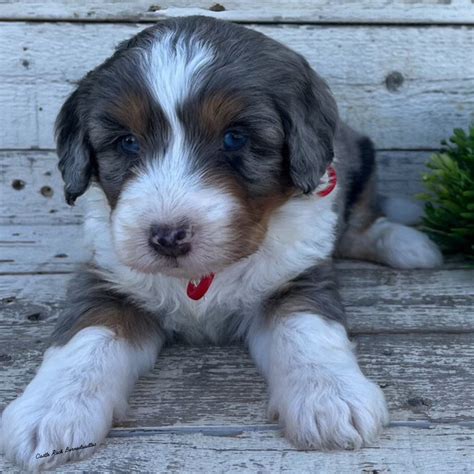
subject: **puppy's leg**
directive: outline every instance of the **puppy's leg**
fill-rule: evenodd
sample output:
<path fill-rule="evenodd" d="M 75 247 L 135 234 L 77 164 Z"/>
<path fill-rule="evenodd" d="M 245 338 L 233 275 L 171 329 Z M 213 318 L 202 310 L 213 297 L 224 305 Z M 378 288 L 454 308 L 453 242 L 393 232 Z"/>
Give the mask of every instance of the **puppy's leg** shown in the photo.
<path fill-rule="evenodd" d="M 375 166 L 375 152 L 372 142 L 366 137 L 362 137 L 345 127 L 341 138 L 346 141 L 345 156 L 346 171 L 344 216 L 345 224 L 336 249 L 337 256 L 378 262 L 396 268 L 406 269 L 415 268 L 430 268 L 438 266 L 442 263 L 442 254 L 434 243 L 424 234 L 403 224 L 415 224 L 421 217 L 423 213 L 420 207 L 403 198 L 386 198 L 379 196 L 377 192 Z"/>
<path fill-rule="evenodd" d="M 0 429 L 0 447 L 8 459 L 29 470 L 47 469 L 70 460 L 79 460 L 91 455 L 104 439 L 112 425 L 113 418 L 124 416 L 128 397 L 139 375 L 152 368 L 164 339 L 151 318 L 105 288 L 105 284 L 90 274 L 84 273 L 75 277 L 68 303 L 69 307 L 53 334 L 53 343 L 46 352 L 39 370 L 22 395 L 7 406 L 2 415 Z"/>
<path fill-rule="evenodd" d="M 338 250 L 338 255 L 344 257 L 369 260 L 385 264 L 394 268 L 406 269 L 419 268 L 432 268 L 440 266 L 443 261 L 442 255 L 436 244 L 429 239 L 427 235 L 415 229 L 391 221 L 384 217 L 376 219 L 364 232 L 347 232 L 341 240 Z"/>
<path fill-rule="evenodd" d="M 421 268 L 432 268 L 441 265 L 443 261 L 442 255 L 436 244 L 429 239 L 427 235 L 415 229 L 402 224 L 390 221 L 390 217 L 383 217 L 378 207 L 374 183 L 374 176 L 366 184 L 363 191 L 348 212 L 346 227 L 337 245 L 336 256 L 373 261 L 393 267 L 402 269 Z M 414 211 L 407 209 L 405 217 L 408 222 L 414 215 Z M 394 204 L 400 206 L 406 201 L 398 199 Z M 394 217 L 399 217 L 404 213 L 402 208 Z M 388 210 L 388 198 L 385 199 L 384 209 Z"/>
<path fill-rule="evenodd" d="M 255 323 L 248 335 L 249 349 L 256 363 L 266 378 L 270 393 L 269 412 L 271 416 L 279 418 L 287 438 L 300 448 L 307 449 L 353 449 L 373 440 L 388 419 L 387 409 L 383 394 L 379 387 L 364 376 L 359 367 L 345 329 L 341 323 L 342 309 L 336 292 L 329 280 L 322 280 L 324 273 L 320 268 L 292 283 L 269 303 L 271 314 Z"/>
<path fill-rule="evenodd" d="M 381 263 L 396 268 L 404 269 L 419 268 L 433 268 L 441 265 L 443 261 L 442 255 L 436 244 L 429 239 L 424 233 L 404 225 L 392 222 L 385 217 L 372 218 L 369 223 L 360 224 L 367 220 L 368 211 L 363 213 L 359 210 L 352 214 L 348 227 L 342 236 L 337 247 L 336 255 L 341 257 L 367 260 Z"/>

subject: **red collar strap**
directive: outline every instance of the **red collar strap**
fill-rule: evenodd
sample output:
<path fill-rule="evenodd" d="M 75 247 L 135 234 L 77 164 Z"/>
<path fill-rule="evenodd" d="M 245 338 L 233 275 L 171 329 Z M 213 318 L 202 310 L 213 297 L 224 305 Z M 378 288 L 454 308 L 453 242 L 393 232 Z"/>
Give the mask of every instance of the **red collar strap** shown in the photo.
<path fill-rule="evenodd" d="M 327 176 L 325 187 L 321 190 L 315 192 L 316 195 L 320 197 L 324 197 L 328 195 L 335 189 L 337 182 L 337 175 L 336 171 L 332 165 L 328 166 L 328 167 L 326 172 Z"/>
<path fill-rule="evenodd" d="M 212 273 L 197 280 L 189 280 L 187 287 L 187 296 L 193 300 L 199 300 L 204 297 L 214 280 L 215 274 Z M 324 188 L 314 193 L 316 195 L 320 197 L 324 197 L 330 194 L 335 189 L 337 182 L 337 175 L 335 170 L 331 164 L 327 169 L 327 177 L 324 181 Z"/>
<path fill-rule="evenodd" d="M 211 285 L 215 275 L 212 273 L 198 280 L 190 280 L 187 286 L 187 295 L 190 299 L 197 300 L 201 299 L 207 292 Z"/>

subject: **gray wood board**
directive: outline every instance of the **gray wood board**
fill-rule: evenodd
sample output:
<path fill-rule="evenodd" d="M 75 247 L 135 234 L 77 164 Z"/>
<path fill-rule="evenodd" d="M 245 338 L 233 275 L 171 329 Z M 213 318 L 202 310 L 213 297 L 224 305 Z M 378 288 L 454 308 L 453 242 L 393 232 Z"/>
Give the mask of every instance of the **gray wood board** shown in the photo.
<path fill-rule="evenodd" d="M 283 472 L 299 474 L 309 472 L 333 473 L 337 474 L 370 473 L 466 473 L 472 472 L 474 461 L 474 431 L 467 427 L 452 425 L 432 425 L 424 428 L 407 426 L 394 426 L 385 430 L 378 441 L 358 451 L 323 452 L 297 451 L 276 430 L 252 431 L 241 428 L 228 435 L 218 430 L 193 433 L 143 433 L 139 435 L 128 432 L 113 431 L 92 458 L 81 462 L 62 466 L 56 470 L 62 473 L 106 472 L 202 473 L 270 473 Z M 0 457 L 0 472 L 21 472 L 14 466 Z"/>
<path fill-rule="evenodd" d="M 14 20 L 59 21 L 138 21 L 153 22 L 163 18 L 196 14 L 243 22 L 300 23 L 391 23 L 395 24 L 410 23 L 444 24 L 455 23 L 465 24 L 474 22 L 474 14 L 470 0 L 411 0 L 409 4 L 402 0 L 361 0 L 349 2 L 336 2 L 328 0 L 262 0 L 257 4 L 252 0 L 221 0 L 217 2 L 206 0 L 160 0 L 154 2 L 150 0 L 124 0 L 119 2 L 112 0 L 92 0 L 77 2 L 62 0 L 39 1 L 35 0 L 3 0 L 0 6 L 0 19 Z"/>
<path fill-rule="evenodd" d="M 128 417 L 121 423 L 121 427 L 195 426 L 241 424 L 255 425 L 266 424 L 266 390 L 264 382 L 244 349 L 235 345 L 224 347 L 188 347 L 175 345 L 164 349 L 153 372 L 141 379 L 132 395 Z M 356 336 L 359 358 L 363 371 L 380 385 L 386 394 L 393 421 L 424 420 L 434 422 L 473 421 L 474 412 L 474 332 L 462 334 L 401 334 Z M 8 321 L 0 321 L 0 359 L 3 369 L 0 373 L 0 408 L 19 394 L 35 373 L 53 326 L 52 321 Z"/>
<path fill-rule="evenodd" d="M 474 62 L 467 60 L 466 51 L 474 50 L 474 29 L 470 27 L 427 27 L 303 26 L 261 25 L 254 28 L 286 44 L 306 56 L 310 63 L 328 82 L 338 101 L 342 117 L 355 127 L 370 135 L 379 149 L 437 149 L 441 139 L 450 137 L 453 127 L 466 127 L 474 118 Z M 145 26 L 135 24 L 17 23 L 2 23 L 0 33 L 0 101 L 2 105 L 0 128 L 0 148 L 18 149 L 53 148 L 53 123 L 60 106 L 79 78 L 110 55 L 117 44 L 141 30 Z"/>

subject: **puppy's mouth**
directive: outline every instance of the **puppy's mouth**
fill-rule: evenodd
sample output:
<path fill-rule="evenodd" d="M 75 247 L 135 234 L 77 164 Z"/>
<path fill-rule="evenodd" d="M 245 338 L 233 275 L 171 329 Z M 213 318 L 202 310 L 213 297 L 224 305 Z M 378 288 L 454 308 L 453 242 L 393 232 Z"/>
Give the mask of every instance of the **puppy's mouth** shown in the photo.
<path fill-rule="evenodd" d="M 225 269 L 229 264 L 234 263 L 213 258 L 208 255 L 201 256 L 189 255 L 175 257 L 171 256 L 156 256 L 149 252 L 145 252 L 142 258 L 134 258 L 127 254 L 121 256 L 121 261 L 130 268 L 141 273 L 150 274 L 162 275 L 192 282 L 196 287 L 203 281 L 207 281 L 207 278 Z"/>

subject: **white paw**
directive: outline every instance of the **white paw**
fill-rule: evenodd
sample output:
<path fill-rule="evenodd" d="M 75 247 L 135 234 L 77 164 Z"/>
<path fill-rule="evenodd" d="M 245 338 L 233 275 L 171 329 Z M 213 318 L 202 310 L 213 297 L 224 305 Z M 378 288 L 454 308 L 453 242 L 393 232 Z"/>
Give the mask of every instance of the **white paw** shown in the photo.
<path fill-rule="evenodd" d="M 311 378 L 307 371 L 292 374 L 291 379 L 286 381 L 271 395 L 269 413 L 274 418 L 278 418 L 283 426 L 285 436 L 299 449 L 356 449 L 367 443 L 374 441 L 384 425 L 388 424 L 388 413 L 383 393 L 377 385 L 366 378 L 359 372 L 347 373 L 341 377 L 335 378 L 331 373 L 318 370 Z"/>
<path fill-rule="evenodd" d="M 0 451 L 4 453 L 7 459 L 26 469 L 34 471 L 48 469 L 68 461 L 84 459 L 89 456 L 97 449 L 111 427 L 114 413 L 122 412 L 126 406 L 126 389 L 120 385 L 121 379 L 126 384 L 126 379 L 120 376 L 120 366 L 128 370 L 127 362 L 120 357 L 125 353 L 115 349 L 120 348 L 119 343 L 114 340 L 112 330 L 91 327 L 78 332 L 65 346 L 49 348 L 35 377 L 26 388 L 23 394 L 6 407 L 0 419 Z M 114 377 L 107 377 L 107 373 L 113 373 Z M 111 362 L 118 366 L 111 366 Z"/>
<path fill-rule="evenodd" d="M 373 227 L 373 231 L 377 231 L 377 237 L 375 242 L 377 253 L 381 261 L 395 268 L 407 269 L 416 268 L 432 268 L 440 266 L 443 261 L 442 255 L 436 244 L 429 239 L 427 235 L 415 229 L 402 225 L 393 223 L 383 218 L 377 221 Z"/>
<path fill-rule="evenodd" d="M 93 453 L 104 439 L 112 424 L 112 406 L 100 397 L 100 393 L 66 393 L 58 387 L 50 386 L 48 390 L 42 389 L 35 391 L 35 386 L 29 386 L 24 394 L 12 402 L 3 412 L 0 424 L 0 449 L 5 455 L 7 459 L 28 470 L 35 471 L 47 469 L 69 461 L 84 459 Z"/>
<path fill-rule="evenodd" d="M 97 449 L 111 428 L 113 418 L 120 418 L 126 412 L 128 396 L 139 374 L 151 368 L 156 358 L 158 344 L 153 340 L 146 345 L 137 348 L 116 337 L 114 332 L 109 329 L 97 326 L 81 330 L 64 346 L 49 348 L 35 377 L 25 390 L 24 394 L 7 406 L 0 419 L 0 452 L 4 452 L 6 458 L 29 470 L 44 470 L 63 463 L 88 457 Z"/>

